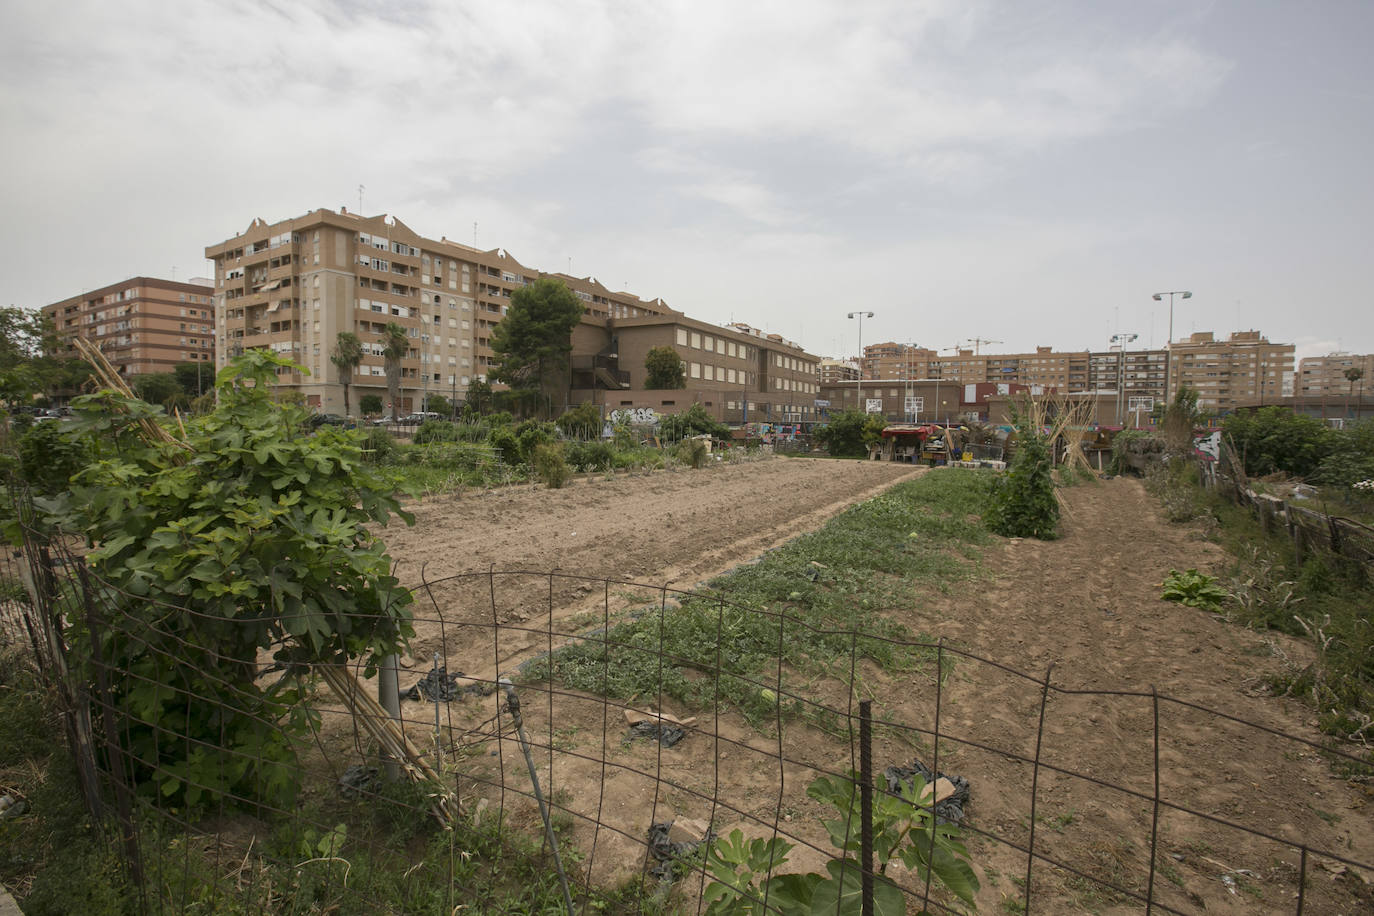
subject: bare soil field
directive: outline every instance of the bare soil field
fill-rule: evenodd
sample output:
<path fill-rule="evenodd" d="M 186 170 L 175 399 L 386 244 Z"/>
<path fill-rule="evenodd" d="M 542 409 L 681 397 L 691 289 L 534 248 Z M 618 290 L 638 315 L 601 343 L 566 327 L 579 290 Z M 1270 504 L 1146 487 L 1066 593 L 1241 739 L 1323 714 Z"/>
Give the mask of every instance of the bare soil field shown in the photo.
<path fill-rule="evenodd" d="M 1030 842 L 1033 767 L 1011 755 L 1040 755 L 1034 823 L 1036 851 L 1179 912 L 1295 913 L 1300 850 L 1247 834 L 1235 824 L 1362 862 L 1374 862 L 1374 794 L 1368 781 L 1340 776 L 1317 750 L 1280 734 L 1320 741 L 1312 711 L 1295 700 L 1267 696 L 1264 675 L 1312 653 L 1297 641 L 1250 632 L 1200 611 L 1159 600 L 1159 583 L 1171 568 L 1219 569 L 1225 557 L 1198 529 L 1167 523 L 1137 480 L 1117 479 L 1065 488 L 1062 538 L 1053 542 L 995 540 L 982 554 L 983 578 L 910 607 L 884 609 L 915 632 L 941 639 L 954 657 L 941 695 L 939 756 L 938 769 L 971 781 L 970 825 L 1024 847 Z M 845 507 L 923 471 L 882 463 L 781 459 L 695 471 L 583 479 L 558 492 L 529 487 L 425 500 L 413 528 L 394 526 L 383 533 L 403 583 L 429 581 L 402 687 L 416 681 L 437 651 L 452 668 L 486 679 L 536 655 L 620 612 L 668 601 L 660 586 L 688 587 L 819 525 Z M 772 826 L 804 843 L 826 845 L 805 788 L 817 768 L 845 771 L 854 759 L 844 729 L 792 722 L 755 730 L 737 714 L 665 708 L 678 716 L 700 715 L 676 747 L 628 738 L 620 708 L 592 697 L 526 687 L 524 712 L 543 788 L 575 819 L 566 834 L 585 856 L 575 869 L 599 881 L 621 880 L 645 868 L 644 835 L 651 821 L 690 817 L 764 836 Z M 538 823 L 523 759 L 514 737 L 480 740 L 480 726 L 496 715 L 498 700 L 490 695 L 443 705 L 445 744 L 456 750 L 464 807 L 502 806 L 534 830 Z M 877 767 L 933 757 L 932 743 L 897 726 L 934 729 L 937 685 L 933 669 L 894 674 L 862 666 L 857 694 L 875 701 Z M 1034 912 L 1137 912 L 1136 900 L 1037 861 L 1030 886 Z M 976 835 L 970 849 L 983 885 L 977 901 L 982 912 L 1015 912 L 1025 891 L 1026 853 Z M 1312 854 L 1303 912 L 1356 914 L 1374 909 L 1369 876 Z M 783 683 L 843 712 L 853 700 L 846 678 L 789 670 Z M 405 703 L 418 743 L 433 726 L 434 705 Z M 1147 695 L 1152 691 L 1266 726 L 1268 733 Z M 1058 689 L 1147 693 L 1113 698 L 1050 692 L 1039 729 L 1045 677 Z M 786 870 L 820 870 L 821 852 L 801 847 Z M 1156 754 L 1161 798 L 1203 813 L 1202 817 L 1152 805 Z M 546 575 L 554 570 L 590 577 L 586 583 Z M 657 708 L 657 697 L 639 697 L 630 705 Z M 957 654 L 987 658 L 1011 671 Z M 1151 846 L 1157 870 L 1149 887 Z"/>

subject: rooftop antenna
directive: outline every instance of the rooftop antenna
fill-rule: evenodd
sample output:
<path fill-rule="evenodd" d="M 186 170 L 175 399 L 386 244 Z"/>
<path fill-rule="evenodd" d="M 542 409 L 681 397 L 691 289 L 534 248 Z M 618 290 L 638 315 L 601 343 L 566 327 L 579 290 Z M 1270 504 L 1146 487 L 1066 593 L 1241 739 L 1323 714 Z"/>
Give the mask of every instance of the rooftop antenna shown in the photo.
<path fill-rule="evenodd" d="M 358 210 L 360 217 L 363 213 L 363 198 L 365 189 L 364 185 L 360 183 L 358 186 L 359 203 Z"/>
<path fill-rule="evenodd" d="M 473 238 L 474 240 L 473 245 L 474 249 L 478 247 L 478 225 L 477 221 L 474 221 L 473 226 Z"/>
<path fill-rule="evenodd" d="M 174 264 L 171 269 L 171 278 L 175 283 L 176 277 L 176 272 L 177 268 Z"/>

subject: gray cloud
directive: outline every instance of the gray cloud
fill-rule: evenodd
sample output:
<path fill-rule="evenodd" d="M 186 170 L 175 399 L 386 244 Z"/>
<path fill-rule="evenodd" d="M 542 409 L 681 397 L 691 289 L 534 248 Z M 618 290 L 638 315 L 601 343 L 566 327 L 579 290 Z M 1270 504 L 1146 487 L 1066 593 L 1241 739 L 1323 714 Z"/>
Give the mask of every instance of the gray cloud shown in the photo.
<path fill-rule="evenodd" d="M 1370 130 L 1359 96 L 1372 74 L 1360 41 L 1374 18 L 1367 5 L 1222 2 L 1204 8 L 1183 0 L 1125 7 L 1082 2 L 629 2 L 165 3 L 133 2 L 18 6 L 0 40 L 0 161 L 11 218 L 0 232 L 4 301 L 36 305 L 137 273 L 203 273 L 200 248 L 240 230 L 255 216 L 278 220 L 318 206 L 356 206 L 361 183 L 367 212 L 391 211 L 425 234 L 444 235 L 506 247 L 533 266 L 573 268 L 705 317 L 771 326 L 821 352 L 856 344 L 844 310 L 865 304 L 878 313 L 868 334 L 936 344 L 977 336 L 1003 338 L 1007 347 L 1101 345 L 1115 325 L 1163 341 L 1163 321 L 1148 296 L 1157 288 L 1195 287 L 1189 319 L 1221 333 L 1254 325 L 1277 339 L 1374 351 L 1370 276 L 1362 266 L 1371 233 Z M 77 252 L 54 239 L 75 233 Z"/>

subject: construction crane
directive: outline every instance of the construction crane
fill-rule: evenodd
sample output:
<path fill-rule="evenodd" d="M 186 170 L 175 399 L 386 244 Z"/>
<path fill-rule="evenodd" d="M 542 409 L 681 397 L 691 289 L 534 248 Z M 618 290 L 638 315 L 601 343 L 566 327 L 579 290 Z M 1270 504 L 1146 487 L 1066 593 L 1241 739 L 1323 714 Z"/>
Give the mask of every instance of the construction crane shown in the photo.
<path fill-rule="evenodd" d="M 968 339 L 966 343 L 973 345 L 975 355 L 979 355 L 981 345 L 988 344 L 1000 344 L 1005 342 L 998 340 L 994 340 L 978 338 Z"/>

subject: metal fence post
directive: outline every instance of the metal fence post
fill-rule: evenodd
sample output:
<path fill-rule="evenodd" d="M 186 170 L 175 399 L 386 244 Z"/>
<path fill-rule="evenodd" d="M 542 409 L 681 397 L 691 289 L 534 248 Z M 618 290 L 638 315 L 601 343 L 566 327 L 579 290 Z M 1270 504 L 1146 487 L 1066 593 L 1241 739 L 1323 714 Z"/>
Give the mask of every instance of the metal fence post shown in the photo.
<path fill-rule="evenodd" d="M 378 702 L 388 715 L 395 720 L 400 721 L 400 700 L 398 666 L 398 655 L 392 654 L 383 658 L 379 667 L 378 688 Z M 400 762 L 383 752 L 384 765 L 387 777 L 392 780 L 399 780 L 402 774 Z"/>

